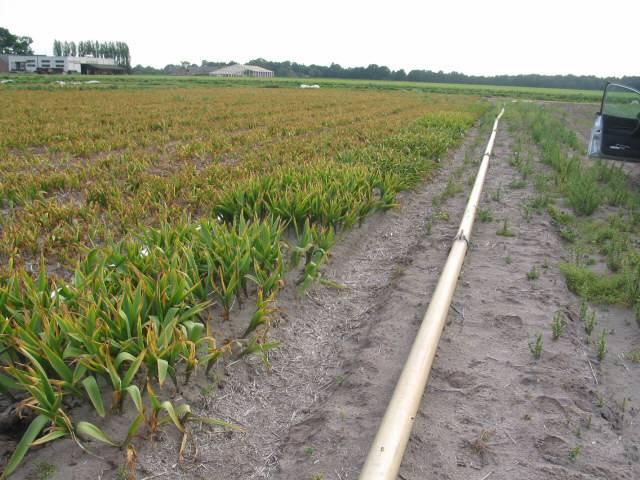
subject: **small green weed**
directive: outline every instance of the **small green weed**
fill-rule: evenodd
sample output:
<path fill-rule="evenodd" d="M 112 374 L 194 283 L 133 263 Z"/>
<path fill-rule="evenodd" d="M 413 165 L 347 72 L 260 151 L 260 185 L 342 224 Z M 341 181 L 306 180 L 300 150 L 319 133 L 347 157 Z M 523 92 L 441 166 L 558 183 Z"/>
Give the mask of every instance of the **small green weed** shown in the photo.
<path fill-rule="evenodd" d="M 527 271 L 527 279 L 531 281 L 536 280 L 540 277 L 540 273 L 537 267 L 534 265 L 528 273 Z"/>
<path fill-rule="evenodd" d="M 552 329 L 552 338 L 554 341 L 558 340 L 564 331 L 566 326 L 566 322 L 563 312 L 556 312 L 554 315 L 551 327 Z"/>
<path fill-rule="evenodd" d="M 582 300 L 580 306 L 579 317 L 583 322 L 586 321 L 588 310 L 588 305 L 586 301 Z"/>
<path fill-rule="evenodd" d="M 600 336 L 599 336 L 597 348 L 598 348 L 597 356 L 599 361 L 603 361 L 607 352 L 606 330 L 602 330 L 602 332 Z"/>
<path fill-rule="evenodd" d="M 577 233 L 573 228 L 569 227 L 564 227 L 559 230 L 559 234 L 562 239 L 570 243 L 575 243 L 578 237 Z"/>
<path fill-rule="evenodd" d="M 47 480 L 51 478 L 55 474 L 56 470 L 56 466 L 46 462 L 42 461 L 35 465 L 34 470 L 27 475 L 26 480 Z"/>
<path fill-rule="evenodd" d="M 544 210 L 549 206 L 551 201 L 550 197 L 546 193 L 542 193 L 533 198 L 529 204 L 534 211 L 540 213 Z"/>
<path fill-rule="evenodd" d="M 582 450 L 582 446 L 577 446 L 570 450 L 568 457 L 571 462 L 575 462 L 580 454 Z"/>
<path fill-rule="evenodd" d="M 485 223 L 490 222 L 493 220 L 493 214 L 491 210 L 489 209 L 479 209 L 477 213 L 478 214 L 478 218 L 480 221 Z"/>
<path fill-rule="evenodd" d="M 511 237 L 515 236 L 514 232 L 511 231 L 508 226 L 508 220 L 505 218 L 503 221 L 503 226 L 496 233 L 497 235 L 507 237 Z"/>
<path fill-rule="evenodd" d="M 450 218 L 449 213 L 443 210 L 439 210 L 434 213 L 433 217 L 435 220 L 439 220 L 443 221 L 448 222 Z"/>
<path fill-rule="evenodd" d="M 585 319 L 584 320 L 584 324 L 585 332 L 590 336 L 594 329 L 597 323 L 595 311 L 589 311 L 586 315 Z"/>
<path fill-rule="evenodd" d="M 568 177 L 567 190 L 567 198 L 570 205 L 576 214 L 585 216 L 592 215 L 599 206 L 602 200 L 602 194 L 596 180 L 588 173 L 579 173 Z"/>
<path fill-rule="evenodd" d="M 496 202 L 500 202 L 502 198 L 502 188 L 501 183 L 493 193 L 492 192 L 491 199 Z"/>
<path fill-rule="evenodd" d="M 451 176 L 448 180 L 444 190 L 441 195 L 442 200 L 448 199 L 448 198 L 452 197 L 458 193 L 462 192 L 462 188 Z"/>
<path fill-rule="evenodd" d="M 517 179 L 519 180 L 513 180 L 513 181 L 509 183 L 509 188 L 514 189 L 521 189 L 526 188 L 527 184 L 526 180 L 522 179 Z"/>
<path fill-rule="evenodd" d="M 542 334 L 538 334 L 536 337 L 534 342 L 530 342 L 529 344 L 529 348 L 533 356 L 533 358 L 537 360 L 541 358 L 541 356 L 543 348 L 543 339 Z"/>
<path fill-rule="evenodd" d="M 596 303 L 611 304 L 624 304 L 627 300 L 627 296 L 624 289 L 625 283 L 624 278 L 619 274 L 608 275 L 596 273 L 585 267 L 577 264 L 562 263 L 558 266 L 566 279 L 568 288 L 574 293 L 581 296 L 586 300 Z"/>
<path fill-rule="evenodd" d="M 568 225 L 572 221 L 574 217 L 570 214 L 562 211 L 554 205 L 550 204 L 547 208 L 547 212 L 556 223 L 560 225 Z"/>
<path fill-rule="evenodd" d="M 116 480 L 129 480 L 129 472 L 126 466 L 119 466 L 116 472 L 115 477 Z"/>

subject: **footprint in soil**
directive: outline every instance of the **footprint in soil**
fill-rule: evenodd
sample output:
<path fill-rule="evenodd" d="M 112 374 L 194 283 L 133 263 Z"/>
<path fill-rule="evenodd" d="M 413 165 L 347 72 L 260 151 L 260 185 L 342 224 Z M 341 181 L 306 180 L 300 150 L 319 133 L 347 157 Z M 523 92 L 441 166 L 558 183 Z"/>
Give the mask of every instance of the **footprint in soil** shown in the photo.
<path fill-rule="evenodd" d="M 461 371 L 454 371 L 456 372 L 449 373 L 446 378 L 447 383 L 453 388 L 462 389 L 470 387 L 475 384 L 475 377 Z"/>
<path fill-rule="evenodd" d="M 521 317 L 516 315 L 497 315 L 493 320 L 493 327 L 498 329 L 510 336 L 514 336 L 517 334 L 521 334 L 517 336 L 522 336 L 522 331 L 523 321 Z"/>
<path fill-rule="evenodd" d="M 563 439 L 557 436 L 549 435 L 536 441 L 536 446 L 539 450 L 543 458 L 547 461 L 554 464 L 564 464 L 568 462 L 570 450 L 568 443 Z"/>
<path fill-rule="evenodd" d="M 535 398 L 533 402 L 536 408 L 545 414 L 550 415 L 558 414 L 560 415 L 567 416 L 566 410 L 557 399 L 547 396 L 542 395 Z"/>

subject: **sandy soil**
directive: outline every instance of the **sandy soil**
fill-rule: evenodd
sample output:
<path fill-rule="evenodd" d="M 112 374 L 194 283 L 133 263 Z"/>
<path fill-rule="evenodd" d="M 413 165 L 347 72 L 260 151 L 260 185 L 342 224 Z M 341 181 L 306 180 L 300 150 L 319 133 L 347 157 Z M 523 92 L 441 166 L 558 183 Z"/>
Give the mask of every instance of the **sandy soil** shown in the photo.
<path fill-rule="evenodd" d="M 422 406 L 401 469 L 400 479 L 631 479 L 640 477 L 640 427 L 636 424 L 640 394 L 640 368 L 620 356 L 640 343 L 640 332 L 630 311 L 614 308 L 598 309 L 598 334 L 603 327 L 610 331 L 607 358 L 598 363 L 594 346 L 587 344 L 577 315 L 579 300 L 567 290 L 555 264 L 571 254 L 562 244 L 546 214 L 525 218 L 520 207 L 534 194 L 532 186 L 512 191 L 507 185 L 518 175 L 508 164 L 513 143 L 505 122 L 500 127 L 481 208 L 491 208 L 495 221 L 477 224 Z M 208 427 L 193 427 L 194 438 L 183 465 L 177 464 L 178 436 L 170 429 L 155 442 L 138 442 L 138 478 L 217 479 L 356 479 L 445 260 L 476 168 L 487 137 L 476 128 L 469 134 L 462 148 L 450 155 L 434 180 L 403 196 L 400 209 L 371 217 L 360 227 L 347 232 L 333 250 L 324 275 L 346 287 L 342 289 L 317 284 L 301 297 L 289 286 L 279 300 L 280 316 L 271 333 L 283 346 L 271 353 L 269 370 L 257 359 L 234 362 L 214 380 L 199 376 L 180 394 L 197 413 L 225 419 L 246 427 L 245 433 L 219 433 Z M 33 453 L 15 478 L 29 478 L 44 461 L 56 466 L 55 479 L 116 478 L 122 461 L 113 450 L 95 449 L 108 463 L 86 455 L 68 441 L 60 441 Z M 551 321 L 556 310 L 564 313 L 569 321 L 565 334 L 555 343 L 551 338 Z M 435 207 L 433 202 L 452 176 L 465 190 Z M 544 334 L 542 359 L 534 361 L 528 345 L 537 333 Z M 580 129 L 587 125 L 586 111 L 565 108 Z M 508 238 L 495 235 L 505 217 L 516 236 Z M 531 282 L 526 275 L 535 264 L 542 275 Z M 500 186 L 500 200 L 494 194 Z"/>
<path fill-rule="evenodd" d="M 555 265 L 569 257 L 547 215 L 535 215 L 527 222 L 520 208 L 534 193 L 531 186 L 521 190 L 510 190 L 504 187 L 519 175 L 507 164 L 512 153 L 508 125 L 503 125 L 499 132 L 490 174 L 485 189 L 483 206 L 493 209 L 497 223 L 478 223 L 473 238 L 474 247 L 468 255 L 454 301 L 463 306 L 464 318 L 458 316 L 444 333 L 439 353 L 401 472 L 404 479 L 432 478 L 447 479 L 482 478 L 491 473 L 490 479 L 631 479 L 640 476 L 639 454 L 640 430 L 636 420 L 640 395 L 640 369 L 620 357 L 640 342 L 640 332 L 631 312 L 616 308 L 598 308 L 598 333 L 604 328 L 609 331 L 607 357 L 599 364 L 594 345 L 586 345 L 584 332 L 578 317 L 579 301 L 569 292 Z M 552 341 L 550 324 L 556 311 L 563 312 L 568 319 L 567 331 L 557 342 Z M 544 334 L 543 358 L 534 361 L 527 345 L 539 333 Z M 516 235 L 511 238 L 495 236 L 504 217 Z M 527 280 L 527 274 L 535 264 L 541 273 L 539 280 Z M 500 202 L 491 200 L 492 195 L 501 184 L 503 194 Z M 569 458 L 571 450 L 581 448 L 574 461 Z M 573 125 L 587 125 L 583 118 L 578 118 Z"/>

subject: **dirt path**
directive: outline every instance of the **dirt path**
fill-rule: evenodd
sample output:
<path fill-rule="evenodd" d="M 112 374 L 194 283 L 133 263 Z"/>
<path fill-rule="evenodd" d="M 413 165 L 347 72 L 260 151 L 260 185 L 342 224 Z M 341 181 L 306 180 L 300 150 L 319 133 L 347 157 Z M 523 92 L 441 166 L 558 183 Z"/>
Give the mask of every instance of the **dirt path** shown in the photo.
<path fill-rule="evenodd" d="M 454 300 L 464 314 L 445 330 L 439 352 L 401 471 L 404 479 L 480 479 L 492 472 L 490 479 L 631 479 L 640 476 L 638 450 L 640 431 L 636 419 L 640 397 L 640 370 L 618 357 L 640 341 L 640 333 L 631 312 L 613 308 L 598 310 L 598 334 L 603 327 L 612 333 L 608 338 L 608 353 L 603 362 L 598 362 L 594 346 L 585 344 L 585 334 L 578 315 L 579 302 L 566 288 L 564 280 L 555 266 L 568 255 L 546 213 L 526 220 L 521 207 L 535 195 L 530 181 L 525 189 L 509 189 L 507 185 L 519 176 L 508 162 L 513 154 L 508 124 L 503 124 L 499 133 L 481 208 L 491 208 L 497 221 L 478 224 Z M 551 337 L 551 321 L 558 310 L 569 320 L 566 332 L 555 343 Z M 543 335 L 543 352 L 540 360 L 534 361 L 528 345 L 539 332 Z M 496 232 L 505 218 L 515 237 L 497 237 Z M 528 280 L 527 275 L 535 265 L 540 274 L 539 280 Z M 495 200 L 498 187 L 502 192 L 500 201 Z"/>

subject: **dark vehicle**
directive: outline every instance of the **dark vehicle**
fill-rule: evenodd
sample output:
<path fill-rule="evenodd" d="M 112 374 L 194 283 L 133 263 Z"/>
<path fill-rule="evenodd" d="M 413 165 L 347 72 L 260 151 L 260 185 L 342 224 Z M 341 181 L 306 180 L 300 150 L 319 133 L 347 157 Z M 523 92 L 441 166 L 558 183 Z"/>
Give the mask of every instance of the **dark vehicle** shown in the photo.
<path fill-rule="evenodd" d="M 596 115 L 588 150 L 589 157 L 636 162 L 640 162 L 640 91 L 623 85 L 608 83 L 604 91 L 600 110 Z"/>

